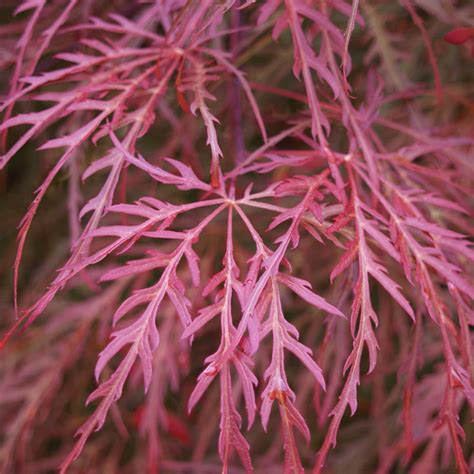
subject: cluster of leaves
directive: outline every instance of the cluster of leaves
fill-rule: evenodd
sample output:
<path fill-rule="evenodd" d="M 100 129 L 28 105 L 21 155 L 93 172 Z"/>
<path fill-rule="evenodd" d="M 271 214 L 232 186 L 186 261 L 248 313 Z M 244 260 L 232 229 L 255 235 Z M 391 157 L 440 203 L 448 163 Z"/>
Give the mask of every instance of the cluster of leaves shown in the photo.
<path fill-rule="evenodd" d="M 0 71 L 6 85 L 0 106 L 2 245 L 2 365 L 0 369 L 0 464 L 2 472 L 48 472 L 60 465 L 61 472 L 147 472 L 227 472 L 240 466 L 247 472 L 375 472 L 469 472 L 474 470 L 472 417 L 474 408 L 473 297 L 471 235 L 473 159 L 472 118 L 469 83 L 470 38 L 456 38 L 474 26 L 473 5 L 439 0 L 378 0 L 143 1 L 5 0 L 0 8 L 8 22 L 0 25 Z M 19 226 L 17 244 L 12 246 L 18 208 L 36 183 L 40 184 Z"/>

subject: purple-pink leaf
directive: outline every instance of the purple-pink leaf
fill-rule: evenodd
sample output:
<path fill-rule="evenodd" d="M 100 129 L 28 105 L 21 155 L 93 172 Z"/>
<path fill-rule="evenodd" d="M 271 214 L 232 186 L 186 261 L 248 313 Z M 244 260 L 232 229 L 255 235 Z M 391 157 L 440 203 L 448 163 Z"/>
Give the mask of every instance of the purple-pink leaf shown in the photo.
<path fill-rule="evenodd" d="M 280 273 L 278 276 L 278 280 L 310 304 L 331 314 L 345 318 L 344 314 L 338 309 L 327 302 L 323 298 L 312 292 L 310 283 L 306 281 L 287 274 Z"/>

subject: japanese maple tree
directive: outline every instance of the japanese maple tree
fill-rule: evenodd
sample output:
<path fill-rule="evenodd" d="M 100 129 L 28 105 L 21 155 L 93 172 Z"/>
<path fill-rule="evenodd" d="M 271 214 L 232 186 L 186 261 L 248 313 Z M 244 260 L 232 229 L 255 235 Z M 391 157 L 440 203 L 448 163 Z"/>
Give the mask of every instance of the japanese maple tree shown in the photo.
<path fill-rule="evenodd" d="M 0 156 L 1 347 L 0 384 L 0 472 L 10 473 L 73 472 L 163 472 L 466 473 L 474 471 L 473 249 L 474 105 L 472 46 L 474 4 L 456 0 L 263 0 L 259 1 L 217 0 L 4 0 L 0 8 L 1 145 Z"/>

